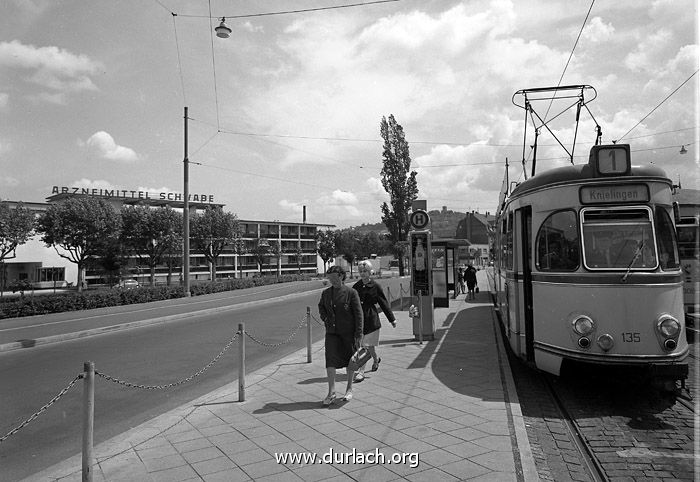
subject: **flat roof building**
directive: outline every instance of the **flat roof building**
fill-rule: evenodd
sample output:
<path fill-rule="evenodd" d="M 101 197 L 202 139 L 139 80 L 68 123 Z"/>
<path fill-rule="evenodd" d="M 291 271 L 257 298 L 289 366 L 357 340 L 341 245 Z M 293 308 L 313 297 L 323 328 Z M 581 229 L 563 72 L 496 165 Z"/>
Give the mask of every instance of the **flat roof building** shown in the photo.
<path fill-rule="evenodd" d="M 242 240 L 249 251 L 258 240 L 277 243 L 280 247 L 279 254 L 270 254 L 262 269 L 263 274 L 297 273 L 316 275 L 324 264 L 317 253 L 316 234 L 319 229 L 335 227 L 329 224 L 238 219 Z M 6 292 L 15 281 L 27 280 L 35 289 L 72 286 L 78 281 L 77 265 L 60 256 L 61 248 L 47 247 L 36 234 L 30 241 L 17 247 L 15 257 L 7 260 L 0 266 L 0 288 Z M 46 210 L 51 204 L 75 197 L 96 197 L 108 201 L 118 209 L 125 205 L 140 205 L 154 208 L 169 207 L 181 211 L 185 206 L 181 194 L 167 192 L 155 193 L 142 191 L 55 187 L 45 203 L 29 202 L 20 203 L 38 215 Z M 260 272 L 255 257 L 249 253 L 237 254 L 232 246 L 227 246 L 216 261 L 216 278 L 222 279 L 252 276 Z M 157 266 L 155 272 L 155 284 L 182 283 L 182 253 L 169 258 L 169 263 Z M 120 274 L 121 278 L 134 278 L 142 284 L 150 284 L 150 269 L 137 256 L 131 256 Z M 202 254 L 190 248 L 190 280 L 211 280 L 211 266 Z M 189 202 L 190 217 L 208 207 L 224 208 L 225 204 L 215 203 L 213 194 L 191 194 Z M 106 275 L 99 267 L 86 267 L 84 279 L 88 286 L 109 283 Z M 20 201 L 4 201 L 15 208 Z"/>

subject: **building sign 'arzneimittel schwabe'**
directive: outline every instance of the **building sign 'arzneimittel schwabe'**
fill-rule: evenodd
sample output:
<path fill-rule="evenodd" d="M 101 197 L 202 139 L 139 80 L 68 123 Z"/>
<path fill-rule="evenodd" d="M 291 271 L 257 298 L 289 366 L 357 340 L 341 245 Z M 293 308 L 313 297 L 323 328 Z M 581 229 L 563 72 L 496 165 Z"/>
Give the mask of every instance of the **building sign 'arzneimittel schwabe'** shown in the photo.
<path fill-rule="evenodd" d="M 184 201 L 182 193 L 164 192 L 154 193 L 147 191 L 93 188 L 85 188 L 58 186 L 53 186 L 52 191 L 52 195 L 61 194 L 67 194 L 84 195 L 107 198 L 132 199 L 143 199 L 173 201 Z M 209 194 L 188 194 L 188 201 L 206 203 L 214 203 L 214 196 Z"/>

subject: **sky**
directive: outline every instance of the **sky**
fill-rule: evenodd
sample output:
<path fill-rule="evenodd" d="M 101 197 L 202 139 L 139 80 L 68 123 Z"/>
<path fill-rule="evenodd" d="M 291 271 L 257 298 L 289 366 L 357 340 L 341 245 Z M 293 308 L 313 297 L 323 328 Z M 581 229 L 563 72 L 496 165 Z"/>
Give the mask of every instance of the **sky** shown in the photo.
<path fill-rule="evenodd" d="M 533 124 L 526 125 L 520 90 L 561 85 L 589 85 L 584 94 L 587 101 L 576 132 L 575 111 L 563 109 L 568 101 L 532 102 L 535 109 L 570 152 L 575 134 L 574 164 L 585 163 L 599 124 L 604 144 L 614 140 L 631 145 L 633 164 L 655 163 L 684 188 L 699 188 L 698 15 L 696 0 L 493 0 L 489 1 L 403 0 L 347 6 L 372 0 L 92 0 L 3 0 L 0 6 L 0 199 L 43 203 L 55 186 L 183 193 L 185 143 L 189 154 L 189 191 L 209 196 L 242 219 L 301 222 L 304 205 L 309 223 L 332 224 L 340 228 L 381 221 L 380 204 L 389 199 L 381 184 L 382 144 L 379 127 L 382 118 L 393 115 L 405 132 L 420 194 L 431 210 L 495 212 L 508 159 L 510 181 L 522 181 L 530 173 Z M 538 141 L 537 172 L 571 163 L 569 157 L 544 127 Z M 231 38 L 217 38 L 212 31 L 225 16 Z M 187 136 L 183 117 L 188 107 Z"/>

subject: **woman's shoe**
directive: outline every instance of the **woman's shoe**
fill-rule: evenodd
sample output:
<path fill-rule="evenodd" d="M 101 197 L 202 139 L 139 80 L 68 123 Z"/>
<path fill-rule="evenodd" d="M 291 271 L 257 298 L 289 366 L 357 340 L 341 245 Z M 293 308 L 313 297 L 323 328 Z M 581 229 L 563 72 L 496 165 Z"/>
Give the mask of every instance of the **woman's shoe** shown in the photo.
<path fill-rule="evenodd" d="M 335 393 L 331 393 L 333 394 L 329 394 L 326 398 L 323 399 L 322 404 L 324 406 L 328 406 L 332 404 L 335 401 L 336 397 Z"/>
<path fill-rule="evenodd" d="M 373 364 L 371 370 L 373 372 L 377 371 L 379 367 L 379 363 L 381 362 L 381 358 L 378 358 Z"/>
<path fill-rule="evenodd" d="M 353 380 L 355 383 L 359 383 L 363 381 L 365 378 L 364 374 L 358 372 L 358 373 L 355 374 Z"/>
<path fill-rule="evenodd" d="M 353 398 L 353 394 L 352 391 L 347 391 L 343 398 L 344 401 L 349 401 Z"/>

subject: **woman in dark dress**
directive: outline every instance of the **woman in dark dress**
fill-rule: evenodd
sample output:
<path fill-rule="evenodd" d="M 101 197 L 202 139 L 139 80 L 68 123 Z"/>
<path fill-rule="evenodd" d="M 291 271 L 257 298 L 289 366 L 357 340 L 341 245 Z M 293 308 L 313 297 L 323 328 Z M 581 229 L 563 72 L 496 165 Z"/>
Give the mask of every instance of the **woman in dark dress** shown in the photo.
<path fill-rule="evenodd" d="M 354 352 L 361 346 L 363 330 L 363 313 L 358 293 L 350 287 L 344 285 L 346 274 L 344 269 L 339 266 L 333 266 L 326 272 L 331 286 L 322 292 L 321 298 L 318 306 L 320 316 L 326 327 L 325 344 L 325 351 L 326 371 L 328 383 L 328 395 L 322 402 L 324 406 L 328 406 L 336 399 L 335 388 L 335 382 L 336 368 L 346 368 Z M 343 399 L 347 401 L 353 398 L 352 388 L 354 372 L 348 368 L 346 392 Z"/>
<path fill-rule="evenodd" d="M 376 305 L 378 305 L 389 321 L 394 328 L 396 328 L 395 317 L 380 285 L 371 279 L 372 265 L 369 261 L 362 261 L 358 263 L 358 271 L 362 279 L 353 285 L 353 289 L 359 293 L 360 299 L 362 306 L 364 322 L 363 337 L 363 346 L 366 346 L 371 355 L 373 360 L 372 371 L 377 371 L 381 358 L 378 356 L 375 348 L 378 344 L 381 325 Z M 364 365 L 360 367 L 355 375 L 354 381 L 357 382 L 364 380 L 364 372 L 365 370 Z"/>

